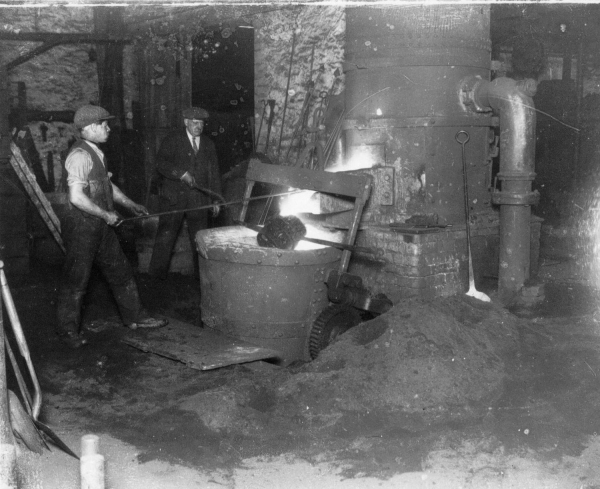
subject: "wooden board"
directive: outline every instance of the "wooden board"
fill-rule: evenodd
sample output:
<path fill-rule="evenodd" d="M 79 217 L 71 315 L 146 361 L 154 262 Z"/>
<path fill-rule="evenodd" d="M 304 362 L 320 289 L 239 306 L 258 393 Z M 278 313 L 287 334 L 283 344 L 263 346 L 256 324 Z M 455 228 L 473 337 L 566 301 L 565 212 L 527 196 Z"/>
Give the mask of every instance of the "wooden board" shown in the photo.
<path fill-rule="evenodd" d="M 65 250 L 61 235 L 61 229 L 60 222 L 47 198 L 37 183 L 34 175 L 27 165 L 22 155 L 19 147 L 13 142 L 11 142 L 11 148 L 12 154 L 10 162 L 38 212 L 59 246 L 64 253 Z"/>
<path fill-rule="evenodd" d="M 300 189 L 354 197 L 359 200 L 366 201 L 370 194 L 372 178 L 369 174 L 353 175 L 340 172 L 336 173 L 276 165 L 264 164 L 252 159 L 249 164 L 246 176 L 247 180 L 256 181 Z"/>
<path fill-rule="evenodd" d="M 268 349 L 226 336 L 208 328 L 203 328 L 169 318 L 169 324 L 163 328 L 146 330 L 140 329 L 128 333 L 121 341 L 145 352 L 149 352 L 184 363 L 188 367 L 199 370 L 209 370 L 231 365 L 278 357 L 280 353 L 275 350 Z"/>

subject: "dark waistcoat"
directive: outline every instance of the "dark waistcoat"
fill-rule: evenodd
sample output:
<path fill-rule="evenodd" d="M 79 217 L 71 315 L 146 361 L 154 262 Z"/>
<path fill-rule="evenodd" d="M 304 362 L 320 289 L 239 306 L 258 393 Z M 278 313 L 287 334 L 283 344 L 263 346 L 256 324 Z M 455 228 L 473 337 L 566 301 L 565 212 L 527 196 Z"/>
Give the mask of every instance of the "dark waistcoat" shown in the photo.
<path fill-rule="evenodd" d="M 113 211 L 114 209 L 112 185 L 107 172 L 99 156 L 93 148 L 84 140 L 80 140 L 72 146 L 70 153 L 76 149 L 80 149 L 86 151 L 91 157 L 93 164 L 92 168 L 88 176 L 88 186 L 84 188 L 84 193 L 98 206 L 107 211 Z M 79 211 L 86 217 L 100 219 L 83 211 Z"/>

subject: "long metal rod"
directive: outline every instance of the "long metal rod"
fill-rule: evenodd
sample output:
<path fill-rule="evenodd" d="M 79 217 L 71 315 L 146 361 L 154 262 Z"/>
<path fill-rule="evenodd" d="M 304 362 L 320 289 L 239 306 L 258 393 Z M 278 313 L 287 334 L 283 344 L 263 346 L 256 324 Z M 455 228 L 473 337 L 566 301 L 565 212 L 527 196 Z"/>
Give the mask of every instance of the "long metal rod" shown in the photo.
<path fill-rule="evenodd" d="M 288 158 L 294 143 L 296 136 L 300 133 L 300 139 L 298 144 L 298 148 L 300 151 L 301 143 L 301 135 L 306 123 L 309 108 L 315 86 L 315 82 L 312 78 L 312 74 L 314 62 L 314 55 L 316 43 L 313 43 L 311 53 L 310 65 L 306 87 L 306 93 L 297 124 L 294 129 L 284 160 L 285 164 L 288 165 Z"/>
<path fill-rule="evenodd" d="M 456 133 L 455 139 L 462 146 L 462 159 L 463 189 L 465 213 L 465 225 L 468 256 L 468 268 L 469 288 L 466 294 L 479 300 L 486 302 L 490 302 L 490 298 L 484 293 L 476 290 L 473 267 L 472 260 L 471 235 L 470 220 L 470 203 L 468 191 L 468 184 L 467 167 L 465 151 L 465 146 L 470 139 L 468 132 L 462 130 Z"/>
<path fill-rule="evenodd" d="M 10 489 L 17 489 L 17 461 L 15 443 L 10 421 L 7 380 L 6 375 L 6 359 L 4 343 L 5 339 L 5 335 L 3 333 L 0 337 L 0 486 Z M 1 313 L 2 305 L 2 294 L 0 294 L 0 328 L 4 329 L 4 325 L 3 314 Z M 0 260 L 0 269 L 3 269 L 4 264 Z"/>
<path fill-rule="evenodd" d="M 279 159 L 281 153 L 281 149 L 284 127 L 288 98 L 291 76 L 292 69 L 295 50 L 296 40 L 296 31 L 294 30 L 292 39 L 292 43 L 290 61 L 288 73 L 286 90 L 283 109 L 281 126 L 280 135 L 277 153 L 277 158 Z"/>
<path fill-rule="evenodd" d="M 269 195 L 252 197 L 245 199 L 209 205 L 202 206 L 194 208 L 181 209 L 172 211 L 167 211 L 153 214 L 131 217 L 125 218 L 119 221 L 119 225 L 124 222 L 135 220 L 144 219 L 160 216 L 201 210 L 210 209 L 217 205 L 222 206 L 226 206 L 243 203 L 247 201 L 272 198 L 273 197 L 289 195 L 303 191 L 301 190 L 294 190 L 292 191 Z"/>
<path fill-rule="evenodd" d="M 257 132 L 254 136 L 253 145 L 255 153 L 258 146 L 259 140 L 262 129 L 264 119 L 267 105 L 267 101 L 263 101 L 263 108 L 260 121 L 259 127 Z"/>
<path fill-rule="evenodd" d="M 269 106 L 269 116 L 267 122 L 267 132 L 264 150 L 265 155 L 269 154 L 268 153 L 268 149 L 270 140 L 270 136 L 274 117 L 275 99 L 268 99 L 267 102 Z"/>
<path fill-rule="evenodd" d="M 23 331 L 5 275 L 4 269 L 0 267 L 0 280 L 2 292 L 2 296 L 4 300 L 6 308 L 19 350 L 26 362 L 34 388 L 33 404 L 32 411 L 32 416 L 36 421 L 41 409 L 42 399 L 41 390 L 35 370 L 32 363 L 31 357 Z"/>
<path fill-rule="evenodd" d="M 20 391 L 22 395 L 25 405 L 27 411 L 30 416 L 32 415 L 32 408 L 33 402 L 30 393 L 28 389 L 24 378 L 21 372 L 19 367 L 15 356 L 11 346 L 5 334 L 5 340 L 6 350 L 8 354 L 18 385 Z"/>

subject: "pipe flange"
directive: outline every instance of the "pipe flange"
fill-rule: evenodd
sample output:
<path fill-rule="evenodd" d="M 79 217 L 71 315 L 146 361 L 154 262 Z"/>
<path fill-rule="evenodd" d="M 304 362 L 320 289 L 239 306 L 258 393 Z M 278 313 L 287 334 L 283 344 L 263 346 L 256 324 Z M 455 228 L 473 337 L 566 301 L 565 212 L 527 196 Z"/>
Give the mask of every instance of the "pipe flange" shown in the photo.
<path fill-rule="evenodd" d="M 480 85 L 485 81 L 479 76 L 469 76 L 460 81 L 459 94 L 459 99 L 462 104 L 473 111 L 479 113 L 492 111 L 491 107 L 480 104 L 477 100 L 476 94 Z"/>
<path fill-rule="evenodd" d="M 492 193 L 492 203 L 496 205 L 508 205 L 527 206 L 536 205 L 539 203 L 540 195 L 536 189 L 535 191 L 526 193 L 515 193 L 503 191 L 496 191 Z"/>
<path fill-rule="evenodd" d="M 537 82 L 533 79 L 530 78 L 516 81 L 516 85 L 520 91 L 527 96 L 532 97 L 536 95 L 537 91 Z"/>
<path fill-rule="evenodd" d="M 498 180 L 503 181 L 533 181 L 536 176 L 536 172 L 523 172 L 519 171 L 513 172 L 508 172 L 498 172 L 497 175 Z"/>

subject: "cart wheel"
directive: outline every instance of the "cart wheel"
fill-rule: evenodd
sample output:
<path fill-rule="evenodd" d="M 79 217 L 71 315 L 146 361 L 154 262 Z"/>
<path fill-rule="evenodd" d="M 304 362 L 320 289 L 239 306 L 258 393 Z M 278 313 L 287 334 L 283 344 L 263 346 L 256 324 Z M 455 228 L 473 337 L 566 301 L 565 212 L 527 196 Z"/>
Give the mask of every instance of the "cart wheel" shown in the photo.
<path fill-rule="evenodd" d="M 329 304 L 319 315 L 313 323 L 309 337 L 309 349 L 310 355 L 313 360 L 317 357 L 321 350 L 325 348 L 338 336 L 344 333 L 361 322 L 361 317 L 357 309 L 351 306 L 343 304 Z"/>

